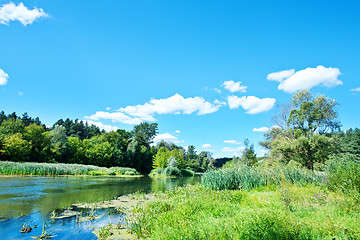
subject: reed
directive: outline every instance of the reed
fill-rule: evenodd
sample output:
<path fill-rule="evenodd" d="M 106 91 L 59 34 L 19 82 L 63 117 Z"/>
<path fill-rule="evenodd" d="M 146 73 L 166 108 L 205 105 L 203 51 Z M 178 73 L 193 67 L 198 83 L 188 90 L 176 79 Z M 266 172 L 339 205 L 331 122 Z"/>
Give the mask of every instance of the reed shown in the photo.
<path fill-rule="evenodd" d="M 325 180 L 325 175 L 300 168 L 292 167 L 257 168 L 254 168 L 241 165 L 235 168 L 231 168 L 209 171 L 204 174 L 201 179 L 201 183 L 206 187 L 215 190 L 223 190 L 227 189 L 231 190 L 240 189 L 244 189 L 249 190 L 257 187 L 270 185 L 271 184 L 280 185 L 283 181 L 294 184 L 302 184 L 302 185 L 311 183 L 320 184 Z"/>
<path fill-rule="evenodd" d="M 140 175 L 135 169 L 129 168 L 114 167 L 112 168 L 100 167 L 92 165 L 73 164 L 55 163 L 45 163 L 25 162 L 25 163 L 6 161 L 0 161 L 0 175 L 22 175 L 45 176 L 49 176 L 72 175 Z"/>

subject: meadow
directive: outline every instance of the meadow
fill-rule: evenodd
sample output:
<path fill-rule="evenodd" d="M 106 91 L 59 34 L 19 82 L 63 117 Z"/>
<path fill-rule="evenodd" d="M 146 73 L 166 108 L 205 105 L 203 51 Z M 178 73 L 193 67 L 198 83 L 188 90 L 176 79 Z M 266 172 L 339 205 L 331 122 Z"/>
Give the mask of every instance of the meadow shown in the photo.
<path fill-rule="evenodd" d="M 133 216 L 131 221 L 131 232 L 139 238 L 154 239 L 288 239 L 360 239 L 360 229 L 357 224 L 360 220 L 359 193 L 358 171 L 360 163 L 355 160 L 347 160 L 341 161 L 331 160 L 325 173 L 319 173 L 300 168 L 289 167 L 257 168 L 242 166 L 230 169 L 222 169 L 208 172 L 203 175 L 201 184 L 193 186 L 180 187 L 166 193 L 157 193 L 154 200 L 137 206 L 133 211 Z"/>

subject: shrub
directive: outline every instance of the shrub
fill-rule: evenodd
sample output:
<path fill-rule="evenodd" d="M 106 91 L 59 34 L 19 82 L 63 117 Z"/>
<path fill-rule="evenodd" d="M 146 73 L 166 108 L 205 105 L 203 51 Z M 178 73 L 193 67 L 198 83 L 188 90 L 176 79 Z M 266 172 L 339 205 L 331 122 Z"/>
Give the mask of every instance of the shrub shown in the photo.
<path fill-rule="evenodd" d="M 170 176 L 180 176 L 181 174 L 180 170 L 176 167 L 166 167 L 164 171 L 165 175 Z"/>
<path fill-rule="evenodd" d="M 355 192 L 360 193 L 360 161 L 356 160 L 356 156 L 349 154 L 340 154 L 331 157 L 326 163 L 326 167 L 325 168 L 328 179 L 327 180 L 327 186 L 332 190 L 340 190 L 346 193 L 351 193 Z"/>

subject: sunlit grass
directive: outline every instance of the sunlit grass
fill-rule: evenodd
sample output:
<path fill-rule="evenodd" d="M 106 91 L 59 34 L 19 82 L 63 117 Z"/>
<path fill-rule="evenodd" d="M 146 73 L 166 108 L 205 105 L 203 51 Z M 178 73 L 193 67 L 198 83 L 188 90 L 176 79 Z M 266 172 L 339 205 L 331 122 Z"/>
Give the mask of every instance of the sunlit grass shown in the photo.
<path fill-rule="evenodd" d="M 243 190 L 227 190 L 219 191 L 206 188 L 199 185 L 195 186 L 181 187 L 166 193 L 158 193 L 155 199 L 135 208 L 134 213 L 134 219 L 131 229 L 139 238 L 160 239 L 360 239 L 360 231 L 358 224 L 360 217 L 359 206 L 352 204 L 353 200 L 349 197 L 337 192 L 330 192 L 314 184 L 303 186 L 284 183 L 280 185 L 271 185 L 253 189 L 249 191 Z"/>

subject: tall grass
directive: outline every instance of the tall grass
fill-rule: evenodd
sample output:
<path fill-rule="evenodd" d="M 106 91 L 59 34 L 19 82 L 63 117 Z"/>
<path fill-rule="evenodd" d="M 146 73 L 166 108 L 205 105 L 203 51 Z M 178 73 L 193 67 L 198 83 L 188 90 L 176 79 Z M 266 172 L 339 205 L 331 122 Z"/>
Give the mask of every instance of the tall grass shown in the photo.
<path fill-rule="evenodd" d="M 260 186 L 264 186 L 272 184 L 279 185 L 284 181 L 288 183 L 299 184 L 305 184 L 312 183 L 321 184 L 325 179 L 325 175 L 310 171 L 305 169 L 293 167 L 256 168 L 254 168 L 242 165 L 235 168 L 230 168 L 210 171 L 205 173 L 201 178 L 201 182 L 205 187 L 216 190 L 222 190 L 227 189 L 231 190 L 240 189 L 244 189 L 249 190 Z"/>
<path fill-rule="evenodd" d="M 352 194 L 356 194 L 360 200 L 360 161 L 354 155 L 348 154 L 342 154 L 333 156 L 327 161 L 326 166 L 326 171 L 328 179 L 327 180 L 327 186 L 332 190 L 339 190 L 345 193 Z"/>
<path fill-rule="evenodd" d="M 291 204 L 291 209 L 284 203 L 282 195 L 279 191 L 282 187 L 272 185 L 247 191 L 243 190 L 234 191 L 230 190 L 218 191 L 198 186 L 190 186 L 177 188 L 171 191 L 157 194 L 154 200 L 136 206 L 130 222 L 132 232 L 140 238 L 151 239 L 266 239 L 270 240 L 313 239 L 360 239 L 359 216 L 359 206 L 346 206 L 348 200 L 340 193 L 324 192 L 321 187 L 313 185 L 300 186 L 289 184 L 286 190 L 292 195 Z M 320 194 L 322 199 L 318 199 Z"/>
<path fill-rule="evenodd" d="M 45 163 L 25 162 L 25 163 L 5 161 L 0 161 L 0 175 L 31 175 L 48 176 L 71 175 L 140 175 L 135 169 L 129 168 L 114 167 L 112 168 L 101 167 L 90 165 L 73 164 L 55 163 Z"/>

